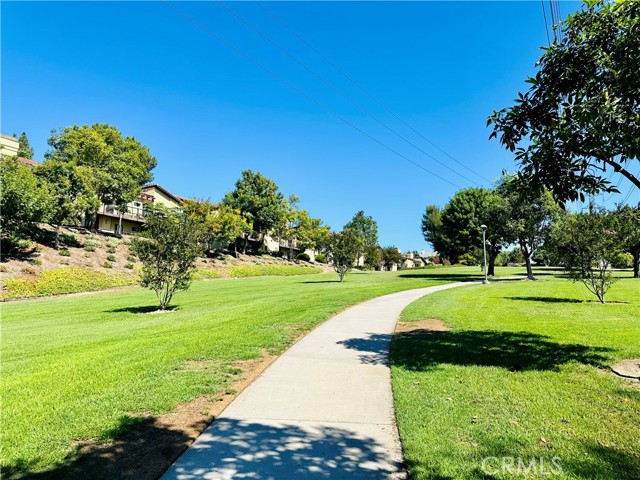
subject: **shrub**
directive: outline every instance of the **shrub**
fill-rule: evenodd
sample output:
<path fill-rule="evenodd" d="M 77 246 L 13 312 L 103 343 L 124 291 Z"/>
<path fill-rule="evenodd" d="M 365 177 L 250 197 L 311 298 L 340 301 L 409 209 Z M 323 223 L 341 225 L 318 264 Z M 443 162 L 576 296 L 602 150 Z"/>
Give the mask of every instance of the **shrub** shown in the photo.
<path fill-rule="evenodd" d="M 0 265 L 0 272 L 7 272 L 7 267 L 4 265 Z"/>
<path fill-rule="evenodd" d="M 116 256 L 114 255 L 109 255 L 106 257 L 107 261 L 111 262 L 115 262 L 116 260 Z"/>
<path fill-rule="evenodd" d="M 28 275 L 32 275 L 36 274 L 36 270 L 32 267 L 23 267 L 22 269 L 21 267 L 21 272 Z"/>
<path fill-rule="evenodd" d="M 121 242 L 121 240 L 117 238 L 113 237 L 109 237 L 107 240 L 107 245 L 110 247 L 114 248 L 118 246 Z"/>
<path fill-rule="evenodd" d="M 38 259 L 30 259 L 28 262 L 29 264 L 34 265 L 42 265 L 42 260 Z"/>
<path fill-rule="evenodd" d="M 315 256 L 315 261 L 319 263 L 327 263 L 327 259 L 325 255 L 320 253 Z"/>
<path fill-rule="evenodd" d="M 102 267 L 111 269 L 112 267 L 113 269 L 113 265 L 107 261 L 105 261 L 102 265 Z"/>
<path fill-rule="evenodd" d="M 126 260 L 130 262 L 136 262 L 137 260 L 137 259 L 134 255 L 131 255 L 127 256 Z"/>
<path fill-rule="evenodd" d="M 131 263 L 127 263 L 124 267 L 124 268 L 129 269 L 133 269 L 134 267 L 135 266 Z"/>
<path fill-rule="evenodd" d="M 309 262 L 310 260 L 310 256 L 307 254 L 303 252 L 304 253 L 301 253 L 296 256 L 296 259 L 303 261 Z"/>
<path fill-rule="evenodd" d="M 60 264 L 63 265 L 69 265 L 69 260 L 63 259 L 61 261 L 60 259 Z"/>
<path fill-rule="evenodd" d="M 71 255 L 69 251 L 70 250 L 64 249 L 59 251 L 59 255 L 65 257 L 70 257 Z"/>
<path fill-rule="evenodd" d="M 121 273 L 115 273 L 99 271 L 75 267 L 63 267 L 44 271 L 34 278 L 9 279 L 5 281 L 5 287 L 1 294 L 2 299 L 22 298 L 54 295 L 87 291 L 94 291 L 108 288 L 135 284 L 134 276 Z"/>
<path fill-rule="evenodd" d="M 96 251 L 96 247 L 92 245 L 85 245 L 84 250 L 88 252 L 94 252 Z"/>
<path fill-rule="evenodd" d="M 108 247 L 107 249 L 107 253 L 114 254 L 112 253 L 116 253 L 116 248 L 114 247 Z"/>
<path fill-rule="evenodd" d="M 193 277 L 196 281 L 197 280 L 211 279 L 220 278 L 224 276 L 220 273 L 214 270 L 208 269 L 197 269 Z"/>
<path fill-rule="evenodd" d="M 102 246 L 102 242 L 98 239 L 94 238 L 90 236 L 85 241 L 85 248 L 89 247 L 93 247 L 94 249 L 99 248 Z"/>
<path fill-rule="evenodd" d="M 611 265 L 613 268 L 620 269 L 631 268 L 633 265 L 633 255 L 629 253 L 618 253 L 613 257 L 611 261 Z"/>
<path fill-rule="evenodd" d="M 263 266 L 245 265 L 229 267 L 229 276 L 234 277 L 272 276 L 280 276 L 297 275 L 314 274 L 321 273 L 319 269 L 312 267 L 299 266 L 281 265 L 265 265 Z"/>

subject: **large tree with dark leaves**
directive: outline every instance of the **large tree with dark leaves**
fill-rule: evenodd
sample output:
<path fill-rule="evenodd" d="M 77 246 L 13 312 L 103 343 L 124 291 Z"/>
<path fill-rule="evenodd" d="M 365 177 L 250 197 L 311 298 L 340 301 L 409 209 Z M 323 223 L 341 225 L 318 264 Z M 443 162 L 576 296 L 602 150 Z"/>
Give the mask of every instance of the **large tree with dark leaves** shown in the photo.
<path fill-rule="evenodd" d="M 492 113 L 487 122 L 494 125 L 491 137 L 499 137 L 504 147 L 513 152 L 521 167 L 521 175 L 535 188 L 546 186 L 560 204 L 579 199 L 584 200 L 584 194 L 617 191 L 615 186 L 606 179 L 612 170 L 640 188 L 640 178 L 633 172 L 640 159 L 640 2 L 632 1 L 609 2 L 599 0 L 585 2 L 584 8 L 561 22 L 562 35 L 543 54 L 539 61 L 537 74 L 526 81 L 532 85 L 526 93 L 519 93 L 514 106 Z"/>
<path fill-rule="evenodd" d="M 100 203 L 116 205 L 122 211 L 126 209 L 126 204 L 136 198 L 140 193 L 142 186 L 153 179 L 151 171 L 156 165 L 156 159 L 151 154 L 148 148 L 132 137 L 124 137 L 116 127 L 106 124 L 87 125 L 67 127 L 59 131 L 53 131 L 48 141 L 52 150 L 45 155 L 47 163 L 56 162 L 67 163 L 77 167 L 84 180 L 97 197 L 96 206 Z"/>

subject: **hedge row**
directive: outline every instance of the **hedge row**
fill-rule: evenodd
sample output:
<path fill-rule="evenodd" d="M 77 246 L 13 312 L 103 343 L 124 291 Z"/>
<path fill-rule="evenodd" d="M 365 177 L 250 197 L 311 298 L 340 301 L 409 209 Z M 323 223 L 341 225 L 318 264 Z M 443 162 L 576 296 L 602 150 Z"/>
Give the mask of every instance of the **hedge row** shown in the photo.
<path fill-rule="evenodd" d="M 240 265 L 236 266 L 230 267 L 228 271 L 229 276 L 234 277 L 276 276 L 302 275 L 311 274 L 316 274 L 321 272 L 321 270 L 313 267 L 282 265 Z"/>
<path fill-rule="evenodd" d="M 136 284 L 136 276 L 122 273 L 93 270 L 76 267 L 70 267 L 42 271 L 40 274 L 23 278 L 5 280 L 0 296 L 1 300 L 20 298 L 47 296 L 62 294 L 101 290 L 109 288 Z"/>

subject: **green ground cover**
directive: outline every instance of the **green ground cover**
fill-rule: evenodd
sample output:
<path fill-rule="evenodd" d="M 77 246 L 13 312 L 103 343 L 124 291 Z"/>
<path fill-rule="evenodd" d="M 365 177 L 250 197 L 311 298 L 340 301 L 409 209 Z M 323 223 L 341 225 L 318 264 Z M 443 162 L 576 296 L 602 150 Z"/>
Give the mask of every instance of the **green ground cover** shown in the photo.
<path fill-rule="evenodd" d="M 117 437 L 136 415 L 171 411 L 177 403 L 190 400 L 201 394 L 221 392 L 230 374 L 236 373 L 234 362 L 260 357 L 263 348 L 275 353 L 282 352 L 300 332 L 307 331 L 343 308 L 383 294 L 458 280 L 479 279 L 479 269 L 475 267 L 376 273 L 353 273 L 340 285 L 335 274 L 217 280 L 213 282 L 194 282 L 190 291 L 176 294 L 176 310 L 161 314 L 148 314 L 157 306 L 154 292 L 136 287 L 81 296 L 29 300 L 2 305 L 2 460 L 4 476 L 50 469 L 70 461 L 74 442 L 81 439 L 106 439 Z M 189 368 L 189 361 L 205 359 L 207 368 Z"/>
<path fill-rule="evenodd" d="M 116 272 L 110 272 L 74 267 L 46 270 L 36 275 L 30 275 L 22 278 L 8 279 L 3 282 L 3 287 L 0 293 L 0 300 L 46 296 L 89 291 L 95 291 L 110 288 L 132 285 L 136 283 L 136 278 L 134 274 L 129 275 Z"/>
<path fill-rule="evenodd" d="M 549 478 L 576 479 L 640 479 L 640 389 L 638 384 L 623 380 L 610 373 L 608 367 L 619 360 L 640 357 L 640 280 L 626 278 L 614 285 L 607 297 L 609 304 L 602 305 L 580 284 L 573 284 L 546 271 L 537 282 L 501 282 L 440 292 L 423 298 L 408 307 L 403 314 L 403 321 L 441 319 L 453 330 L 446 332 L 417 331 L 397 336 L 393 342 L 391 354 L 393 384 L 397 418 L 408 468 L 412 479 Z M 521 457 L 526 468 L 516 468 Z M 556 456 L 561 472 L 551 461 Z M 533 459 L 537 466 L 526 471 Z M 510 468 L 511 457 L 516 467 Z"/>

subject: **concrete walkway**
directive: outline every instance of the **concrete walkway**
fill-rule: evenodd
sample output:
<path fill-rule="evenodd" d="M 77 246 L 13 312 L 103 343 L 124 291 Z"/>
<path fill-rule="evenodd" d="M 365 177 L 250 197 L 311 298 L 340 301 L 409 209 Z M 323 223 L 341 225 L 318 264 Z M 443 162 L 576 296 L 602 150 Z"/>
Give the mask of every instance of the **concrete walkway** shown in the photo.
<path fill-rule="evenodd" d="M 294 345 L 277 360 L 225 410 L 163 476 L 163 480 L 178 479 L 384 479 L 406 478 L 402 466 L 402 453 L 395 422 L 388 358 L 390 340 L 400 314 L 407 305 L 427 294 L 471 283 L 465 282 L 405 291 L 376 298 L 353 307 L 331 318 Z"/>

